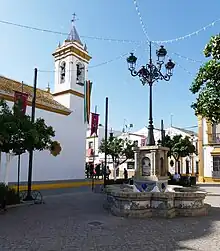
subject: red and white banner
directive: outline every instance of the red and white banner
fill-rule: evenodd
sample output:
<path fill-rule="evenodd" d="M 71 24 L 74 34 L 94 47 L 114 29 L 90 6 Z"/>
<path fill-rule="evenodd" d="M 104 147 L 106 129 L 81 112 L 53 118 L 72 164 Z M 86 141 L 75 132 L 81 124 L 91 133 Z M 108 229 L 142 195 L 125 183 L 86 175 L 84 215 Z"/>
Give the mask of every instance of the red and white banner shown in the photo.
<path fill-rule="evenodd" d="M 14 105 L 17 106 L 15 105 L 20 105 L 21 107 L 21 112 L 24 116 L 26 112 L 26 110 L 28 99 L 28 94 L 22 92 L 16 91 L 15 90 L 14 99 Z"/>
<path fill-rule="evenodd" d="M 99 114 L 93 113 L 91 113 L 91 131 L 90 135 L 92 136 L 94 133 L 97 137 L 97 133 L 99 122 Z"/>

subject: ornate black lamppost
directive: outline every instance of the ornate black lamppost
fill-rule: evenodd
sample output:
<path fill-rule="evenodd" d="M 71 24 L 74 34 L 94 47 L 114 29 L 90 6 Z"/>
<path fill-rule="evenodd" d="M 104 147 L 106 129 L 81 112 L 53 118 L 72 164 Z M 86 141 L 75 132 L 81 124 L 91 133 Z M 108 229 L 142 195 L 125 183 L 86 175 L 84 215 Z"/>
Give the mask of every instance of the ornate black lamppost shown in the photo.
<path fill-rule="evenodd" d="M 169 60 L 165 65 L 166 71 L 165 75 L 161 72 L 167 52 L 163 45 L 161 46 L 159 50 L 155 51 L 158 58 L 156 64 L 157 65 L 153 64 L 151 50 L 152 52 L 151 46 L 151 42 L 149 42 L 150 52 L 150 56 L 149 63 L 144 66 L 139 70 L 138 71 L 135 69 L 136 65 L 137 58 L 135 57 L 133 53 L 127 58 L 128 68 L 130 71 L 132 76 L 138 76 L 143 85 L 144 85 L 148 84 L 150 88 L 149 95 L 149 122 L 148 129 L 147 146 L 151 146 L 155 145 L 154 134 L 153 118 L 152 111 L 152 87 L 154 82 L 160 80 L 162 80 L 169 81 L 173 73 L 172 72 L 175 65 L 170 58 Z"/>

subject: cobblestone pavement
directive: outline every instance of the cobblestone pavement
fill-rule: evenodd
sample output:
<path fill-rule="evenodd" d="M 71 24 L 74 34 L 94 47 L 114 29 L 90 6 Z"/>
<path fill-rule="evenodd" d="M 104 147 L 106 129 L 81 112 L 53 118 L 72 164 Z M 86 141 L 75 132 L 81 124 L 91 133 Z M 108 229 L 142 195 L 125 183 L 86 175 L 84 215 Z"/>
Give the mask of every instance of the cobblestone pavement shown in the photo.
<path fill-rule="evenodd" d="M 57 251 L 61 250 L 72 251 L 108 251 L 112 250 L 129 251 L 149 251 L 166 250 L 170 251 L 181 250 L 210 250 L 215 251 L 219 250 L 220 220 L 220 197 L 208 197 L 207 202 L 214 205 L 209 216 L 197 218 L 154 219 L 138 220 L 140 219 L 126 219 L 112 216 L 102 208 L 103 195 L 90 192 L 77 192 L 79 193 L 48 196 L 45 199 L 46 204 L 21 207 L 9 210 L 6 214 L 0 215 L 0 251 L 10 250 L 23 251 Z"/>

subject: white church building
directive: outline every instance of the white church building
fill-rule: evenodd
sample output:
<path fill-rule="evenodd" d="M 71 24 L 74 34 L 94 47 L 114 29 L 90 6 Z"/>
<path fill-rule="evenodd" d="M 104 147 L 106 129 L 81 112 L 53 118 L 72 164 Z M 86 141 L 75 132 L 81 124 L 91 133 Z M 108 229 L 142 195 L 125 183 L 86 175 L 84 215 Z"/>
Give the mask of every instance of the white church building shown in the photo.
<path fill-rule="evenodd" d="M 57 181 L 81 179 L 85 179 L 85 170 L 86 146 L 86 135 L 87 125 L 84 121 L 84 81 L 87 79 L 88 65 L 91 58 L 87 51 L 87 48 L 82 43 L 73 23 L 68 37 L 63 44 L 58 46 L 53 54 L 55 67 L 55 75 L 54 92 L 47 90 L 37 89 L 36 108 L 36 118 L 41 117 L 45 119 L 46 124 L 53 127 L 56 135 L 54 139 L 60 142 L 62 149 L 61 154 L 54 158 L 48 151 L 34 152 L 32 181 Z M 8 77 L 0 76 L 0 98 L 6 100 L 11 108 L 14 103 L 14 91 L 22 91 L 28 94 L 28 101 L 27 114 L 31 114 L 31 104 L 33 96 L 33 86 L 24 84 L 19 81 L 13 80 Z M 12 157 L 10 162 L 8 168 L 5 168 L 5 163 L 6 155 L 2 153 L 2 157 L 0 175 L 0 181 L 13 182 L 17 182 L 17 156 Z M 27 181 L 29 154 L 27 153 L 21 155 L 21 181 Z"/>

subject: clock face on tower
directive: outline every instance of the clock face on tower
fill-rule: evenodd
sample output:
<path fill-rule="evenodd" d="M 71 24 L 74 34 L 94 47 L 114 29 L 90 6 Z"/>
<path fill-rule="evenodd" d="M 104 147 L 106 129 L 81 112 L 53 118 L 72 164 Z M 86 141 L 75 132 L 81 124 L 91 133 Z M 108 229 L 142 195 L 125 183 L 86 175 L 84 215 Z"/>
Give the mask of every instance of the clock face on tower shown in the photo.
<path fill-rule="evenodd" d="M 76 64 L 76 83 L 80 85 L 84 85 L 85 77 L 85 67 L 83 63 L 79 62 Z"/>

